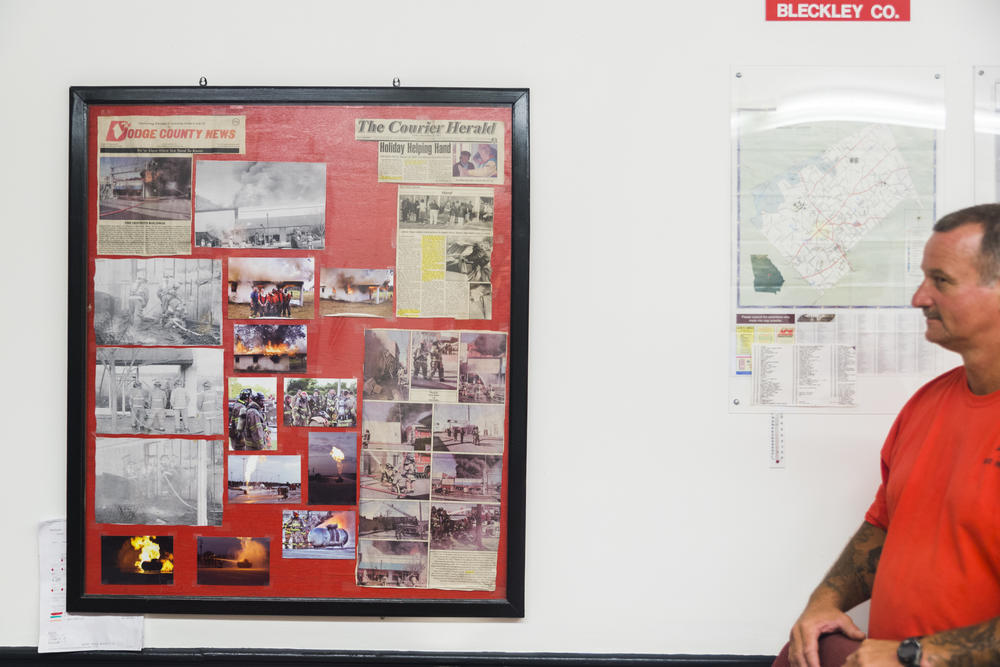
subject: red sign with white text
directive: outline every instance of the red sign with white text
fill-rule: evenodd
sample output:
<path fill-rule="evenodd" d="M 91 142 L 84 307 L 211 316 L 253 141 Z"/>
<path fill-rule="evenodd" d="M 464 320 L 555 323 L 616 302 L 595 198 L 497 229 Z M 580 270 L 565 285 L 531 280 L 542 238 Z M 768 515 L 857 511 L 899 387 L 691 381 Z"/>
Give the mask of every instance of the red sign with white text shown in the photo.
<path fill-rule="evenodd" d="M 818 2 L 775 0 L 766 0 L 766 21 L 910 21 L 910 0 L 857 0 L 846 2 Z"/>

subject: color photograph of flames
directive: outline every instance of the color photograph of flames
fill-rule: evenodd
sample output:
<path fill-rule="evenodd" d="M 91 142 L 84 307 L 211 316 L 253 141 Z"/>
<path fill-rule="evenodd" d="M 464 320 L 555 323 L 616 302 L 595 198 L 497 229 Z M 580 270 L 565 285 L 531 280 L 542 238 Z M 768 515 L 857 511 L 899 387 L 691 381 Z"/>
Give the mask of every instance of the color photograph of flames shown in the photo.
<path fill-rule="evenodd" d="M 174 564 L 173 547 L 173 536 L 101 536 L 102 560 L 101 581 L 105 584 L 135 584 L 158 585 L 172 584 Z"/>
<path fill-rule="evenodd" d="M 306 372 L 307 334 L 305 325 L 234 325 L 233 370 L 237 372 Z"/>
<path fill-rule="evenodd" d="M 270 539 L 250 537 L 199 537 L 197 551 L 197 583 L 205 585 L 267 585 L 269 581 L 269 555 Z"/>

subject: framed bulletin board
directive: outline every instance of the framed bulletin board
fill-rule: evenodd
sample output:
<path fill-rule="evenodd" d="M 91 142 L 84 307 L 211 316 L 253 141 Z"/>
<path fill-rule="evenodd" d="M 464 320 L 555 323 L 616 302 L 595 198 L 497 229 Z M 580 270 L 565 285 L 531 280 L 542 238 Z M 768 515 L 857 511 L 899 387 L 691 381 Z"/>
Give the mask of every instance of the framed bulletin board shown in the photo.
<path fill-rule="evenodd" d="M 293 88 L 81 88 L 70 89 L 68 528 L 68 610 L 89 612 L 523 617 L 529 212 L 528 91 L 511 89 Z"/>

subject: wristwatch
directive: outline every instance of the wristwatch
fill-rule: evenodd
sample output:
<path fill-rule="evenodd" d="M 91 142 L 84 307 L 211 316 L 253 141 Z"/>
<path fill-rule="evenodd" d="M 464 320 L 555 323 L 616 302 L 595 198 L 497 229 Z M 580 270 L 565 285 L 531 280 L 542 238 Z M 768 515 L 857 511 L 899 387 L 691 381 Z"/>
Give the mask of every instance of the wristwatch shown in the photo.
<path fill-rule="evenodd" d="M 922 655 L 922 647 L 920 641 L 921 637 L 913 637 L 903 640 L 897 650 L 897 658 L 901 664 L 910 667 L 919 667 Z"/>

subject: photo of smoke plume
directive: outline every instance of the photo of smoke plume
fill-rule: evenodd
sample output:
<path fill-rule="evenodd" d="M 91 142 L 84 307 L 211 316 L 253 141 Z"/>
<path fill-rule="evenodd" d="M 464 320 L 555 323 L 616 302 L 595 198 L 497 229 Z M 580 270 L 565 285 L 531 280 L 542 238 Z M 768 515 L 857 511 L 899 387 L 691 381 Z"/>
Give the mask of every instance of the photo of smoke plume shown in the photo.
<path fill-rule="evenodd" d="M 297 378 L 286 378 L 284 388 L 284 402 L 283 417 L 284 425 L 288 426 L 318 428 L 336 428 L 353 427 L 357 425 L 357 379 Z"/>
<path fill-rule="evenodd" d="M 196 247 L 295 249 L 323 249 L 325 241 L 326 163 L 198 160 L 196 166 L 194 221 Z"/>
<path fill-rule="evenodd" d="M 363 395 L 364 399 L 387 400 L 407 400 L 409 393 L 409 383 L 408 356 L 410 337 L 410 332 L 403 330 L 365 330 L 364 379 Z"/>
<path fill-rule="evenodd" d="M 225 483 L 223 459 L 224 443 L 220 441 L 176 439 L 126 438 L 100 438 L 96 438 L 94 507 L 96 522 L 114 524 L 221 526 L 223 510 L 222 496 Z"/>
<path fill-rule="evenodd" d="M 323 268 L 321 272 L 320 289 L 320 316 L 338 316 L 388 318 L 393 317 L 394 269 L 359 269 Z"/>
<path fill-rule="evenodd" d="M 352 505 L 356 504 L 357 464 L 357 434 L 353 432 L 310 432 L 308 440 L 308 496 L 307 501 L 309 505 Z"/>
<path fill-rule="evenodd" d="M 234 329 L 234 372 L 275 372 L 279 373 L 302 372 L 306 371 L 307 341 L 307 332 L 306 325 L 243 325 L 235 324 Z"/>
<path fill-rule="evenodd" d="M 221 344 L 221 302 L 222 264 L 220 260 L 200 259 L 153 258 L 149 259 L 95 259 L 94 296 L 94 328 L 97 345 L 148 345 L 177 346 Z"/>
<path fill-rule="evenodd" d="M 365 406 L 362 431 L 362 448 L 377 450 L 381 449 L 419 451 L 429 451 L 431 442 L 431 425 L 432 403 L 367 402 Z"/>
<path fill-rule="evenodd" d="M 430 528 L 432 549 L 464 551 L 497 551 L 499 543 L 501 509 L 500 505 L 488 505 L 477 503 L 446 503 L 433 502 L 431 509 Z"/>
<path fill-rule="evenodd" d="M 223 374 L 223 353 L 219 348 L 169 348 L 106 347 L 97 349 L 95 408 L 97 434 L 220 434 L 221 407 L 216 392 L 205 393 L 205 381 L 213 388 L 221 385 Z"/>
<path fill-rule="evenodd" d="M 500 333 L 481 333 L 467 332 L 460 334 L 459 401 L 465 403 L 487 403 L 504 404 L 505 394 L 507 363 L 507 335 Z"/>
<path fill-rule="evenodd" d="M 197 537 L 197 583 L 201 585 L 268 585 L 269 579 L 270 539 L 261 537 Z"/>
<path fill-rule="evenodd" d="M 430 499 L 431 454 L 396 451 L 383 451 L 363 450 L 361 468 L 360 497 L 364 499 L 384 499 L 389 498 L 413 500 L 425 500 Z"/>
<path fill-rule="evenodd" d="M 99 157 L 99 219 L 104 220 L 191 220 L 191 158 L 185 157 Z"/>
<path fill-rule="evenodd" d="M 229 258 L 228 263 L 228 303 L 227 314 L 229 319 L 312 319 L 314 311 L 314 258 Z"/>
<path fill-rule="evenodd" d="M 412 367 L 411 388 L 431 389 L 453 391 L 458 388 L 459 336 L 454 332 L 414 331 L 411 337 L 411 353 L 413 361 Z"/>
<path fill-rule="evenodd" d="M 358 586 L 375 587 L 392 587 L 423 588 L 427 586 L 428 547 L 427 542 L 378 540 L 361 540 L 358 547 L 358 562 L 356 573 Z"/>
<path fill-rule="evenodd" d="M 430 503 L 387 500 L 362 500 L 359 504 L 359 536 L 364 539 L 411 540 L 427 540 L 430 511 Z"/>
<path fill-rule="evenodd" d="M 403 230 L 470 230 L 491 231 L 493 218 L 493 197 L 490 189 L 480 188 L 460 188 L 444 190 L 434 188 L 400 187 L 398 193 L 398 229 Z"/>
<path fill-rule="evenodd" d="M 227 501 L 229 505 L 240 504 L 301 504 L 301 458 L 297 455 L 261 455 L 229 455 Z"/>
<path fill-rule="evenodd" d="M 355 556 L 356 513 L 352 510 L 338 511 L 318 511 L 284 510 L 282 520 L 282 558 L 353 560 Z"/>
<path fill-rule="evenodd" d="M 278 418 L 277 413 L 277 377 L 272 377 L 228 377 L 229 442 L 230 450 L 260 450 L 273 451 L 277 449 Z M 259 428 L 254 420 L 248 419 L 245 410 L 258 408 L 261 413 L 262 428 Z M 251 403 L 257 407 L 251 409 Z M 241 396 L 246 400 L 241 402 Z"/>
<path fill-rule="evenodd" d="M 438 454 L 433 454 L 431 491 L 433 499 L 464 500 L 483 502 L 500 502 L 502 479 L 502 456 L 485 456 L 466 454 Z"/>
<path fill-rule="evenodd" d="M 473 283 L 489 283 L 491 279 L 491 257 L 493 241 L 492 234 L 482 235 L 457 235 L 448 237 L 446 260 L 446 280 Z"/>
<path fill-rule="evenodd" d="M 498 454 L 503 453 L 505 410 L 503 405 L 440 404 L 435 407 L 433 427 L 433 451 Z"/>
<path fill-rule="evenodd" d="M 173 583 L 174 556 L 172 536 L 112 536 L 102 535 L 101 540 L 101 583 L 106 584 L 124 584 L 169 585 Z"/>

